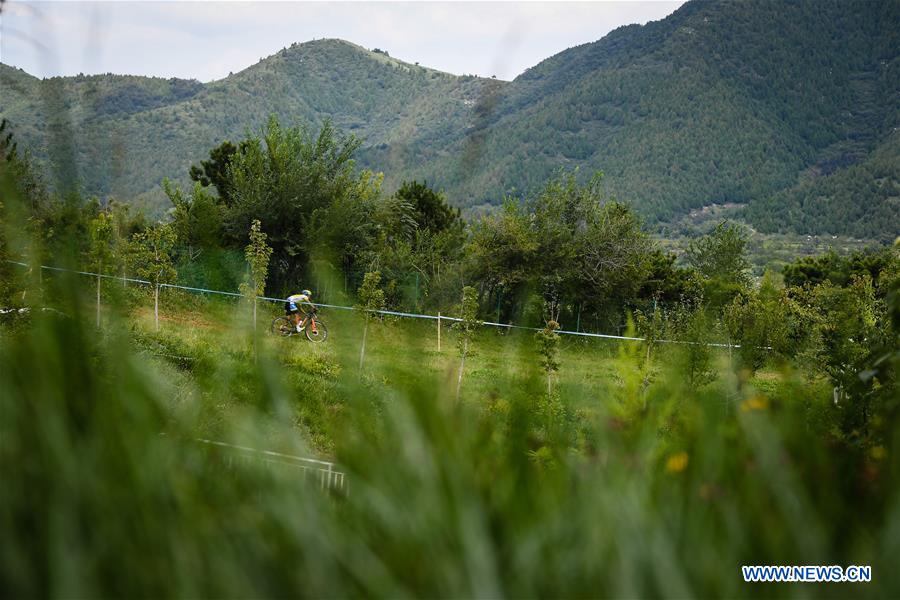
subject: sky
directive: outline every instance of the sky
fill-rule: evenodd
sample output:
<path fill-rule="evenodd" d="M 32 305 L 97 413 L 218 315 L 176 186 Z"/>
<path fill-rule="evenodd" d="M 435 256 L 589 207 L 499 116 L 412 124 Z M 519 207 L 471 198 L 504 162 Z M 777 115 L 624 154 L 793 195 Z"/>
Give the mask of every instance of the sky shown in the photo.
<path fill-rule="evenodd" d="M 576 2 L 398 2 L 152 1 L 70 1 L 42 2 L 6 0 L 0 14 L 0 61 L 41 77 L 78 74 L 115 73 L 215 80 L 243 69 L 293 43 L 325 38 L 341 38 L 368 48 L 381 48 L 397 58 L 456 74 L 471 74 L 510 79 L 561 50 L 598 39 L 621 25 L 662 19 L 680 6 L 682 1 L 599 0 Z"/>

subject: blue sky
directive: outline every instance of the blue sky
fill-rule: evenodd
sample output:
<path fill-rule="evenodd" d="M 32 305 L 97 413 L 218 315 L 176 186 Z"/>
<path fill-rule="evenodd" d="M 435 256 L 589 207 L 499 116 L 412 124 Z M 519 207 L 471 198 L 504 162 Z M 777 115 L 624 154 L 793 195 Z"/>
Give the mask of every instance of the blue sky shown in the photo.
<path fill-rule="evenodd" d="M 240 70 L 290 44 L 324 37 L 345 39 L 369 48 L 379 47 L 397 58 L 457 74 L 473 74 L 511 79 L 529 67 L 566 48 L 599 39 L 618 26 L 661 19 L 675 10 L 682 1 L 504 2 L 245 2 L 234 1 L 182 2 L 79 1 L 29 2 L 10 0 L 4 4 L 0 34 L 0 60 L 39 76 L 103 73 L 107 72 L 213 80 Z"/>

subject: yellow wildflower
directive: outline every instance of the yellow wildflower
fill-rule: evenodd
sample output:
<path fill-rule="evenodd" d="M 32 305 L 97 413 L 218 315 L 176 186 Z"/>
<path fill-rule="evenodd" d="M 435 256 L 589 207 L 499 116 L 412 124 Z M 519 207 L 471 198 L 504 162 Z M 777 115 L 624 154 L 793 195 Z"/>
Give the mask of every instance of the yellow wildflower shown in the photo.
<path fill-rule="evenodd" d="M 687 466 L 690 458 L 686 452 L 680 452 L 675 454 L 674 454 L 667 459 L 666 466 L 666 471 L 671 473 L 682 472 Z"/>
<path fill-rule="evenodd" d="M 742 411 L 746 412 L 753 410 L 765 410 L 768 406 L 768 400 L 766 397 L 759 395 L 761 396 L 755 396 L 744 401 L 741 406 Z"/>

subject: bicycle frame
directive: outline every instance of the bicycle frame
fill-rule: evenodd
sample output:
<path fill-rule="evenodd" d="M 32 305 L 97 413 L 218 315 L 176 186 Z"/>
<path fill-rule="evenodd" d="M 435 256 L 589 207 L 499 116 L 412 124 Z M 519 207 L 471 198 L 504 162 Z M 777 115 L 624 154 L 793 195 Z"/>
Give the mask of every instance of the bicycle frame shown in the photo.
<path fill-rule="evenodd" d="M 304 328 L 308 326 L 313 333 L 319 333 L 319 331 L 316 327 L 316 314 L 318 311 L 314 310 L 306 314 L 300 321 L 300 326 Z"/>
<path fill-rule="evenodd" d="M 314 333 L 318 333 L 315 316 L 317 315 L 315 311 L 308 314 L 303 318 L 301 322 L 301 326 L 305 328 L 305 327 L 310 326 L 311 331 Z"/>

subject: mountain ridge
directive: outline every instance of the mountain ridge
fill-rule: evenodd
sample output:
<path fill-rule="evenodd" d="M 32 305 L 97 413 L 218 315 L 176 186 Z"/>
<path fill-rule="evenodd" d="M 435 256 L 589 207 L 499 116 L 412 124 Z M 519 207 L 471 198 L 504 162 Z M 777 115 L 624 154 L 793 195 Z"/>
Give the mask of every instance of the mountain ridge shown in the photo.
<path fill-rule="evenodd" d="M 327 119 L 364 140 L 358 158 L 361 165 L 385 171 L 388 191 L 409 178 L 425 179 L 445 189 L 454 204 L 472 209 L 499 203 L 506 194 L 532 189 L 558 168 L 580 168 L 584 176 L 603 169 L 611 194 L 633 203 L 651 222 L 664 223 L 703 205 L 725 202 L 745 205 L 747 218 L 760 229 L 889 237 L 900 221 L 900 167 L 895 167 L 891 129 L 900 125 L 899 2 L 877 2 L 688 2 L 663 21 L 621 27 L 595 42 L 579 45 L 549 57 L 510 81 L 449 74 L 400 60 L 344 40 L 322 39 L 292 45 L 225 78 L 211 82 L 115 75 L 38 79 L 6 65 L 0 68 L 2 112 L 13 124 L 19 137 L 58 175 L 70 171 L 88 193 L 126 197 L 159 196 L 158 181 L 164 176 L 184 181 L 187 170 L 219 142 L 257 132 L 271 113 L 284 122 L 315 126 Z M 862 173 L 877 172 L 882 183 L 876 192 L 815 200 L 828 190 L 869 186 Z M 58 141 L 67 124 L 80 140 L 67 146 Z M 73 147 L 74 161 L 54 154 L 54 146 Z M 838 176 L 845 184 L 811 185 Z M 848 177 L 848 168 L 871 163 L 879 168 L 858 168 Z M 866 223 L 868 215 L 879 215 L 880 224 Z M 47 120 L 55 109 L 66 116 Z"/>

